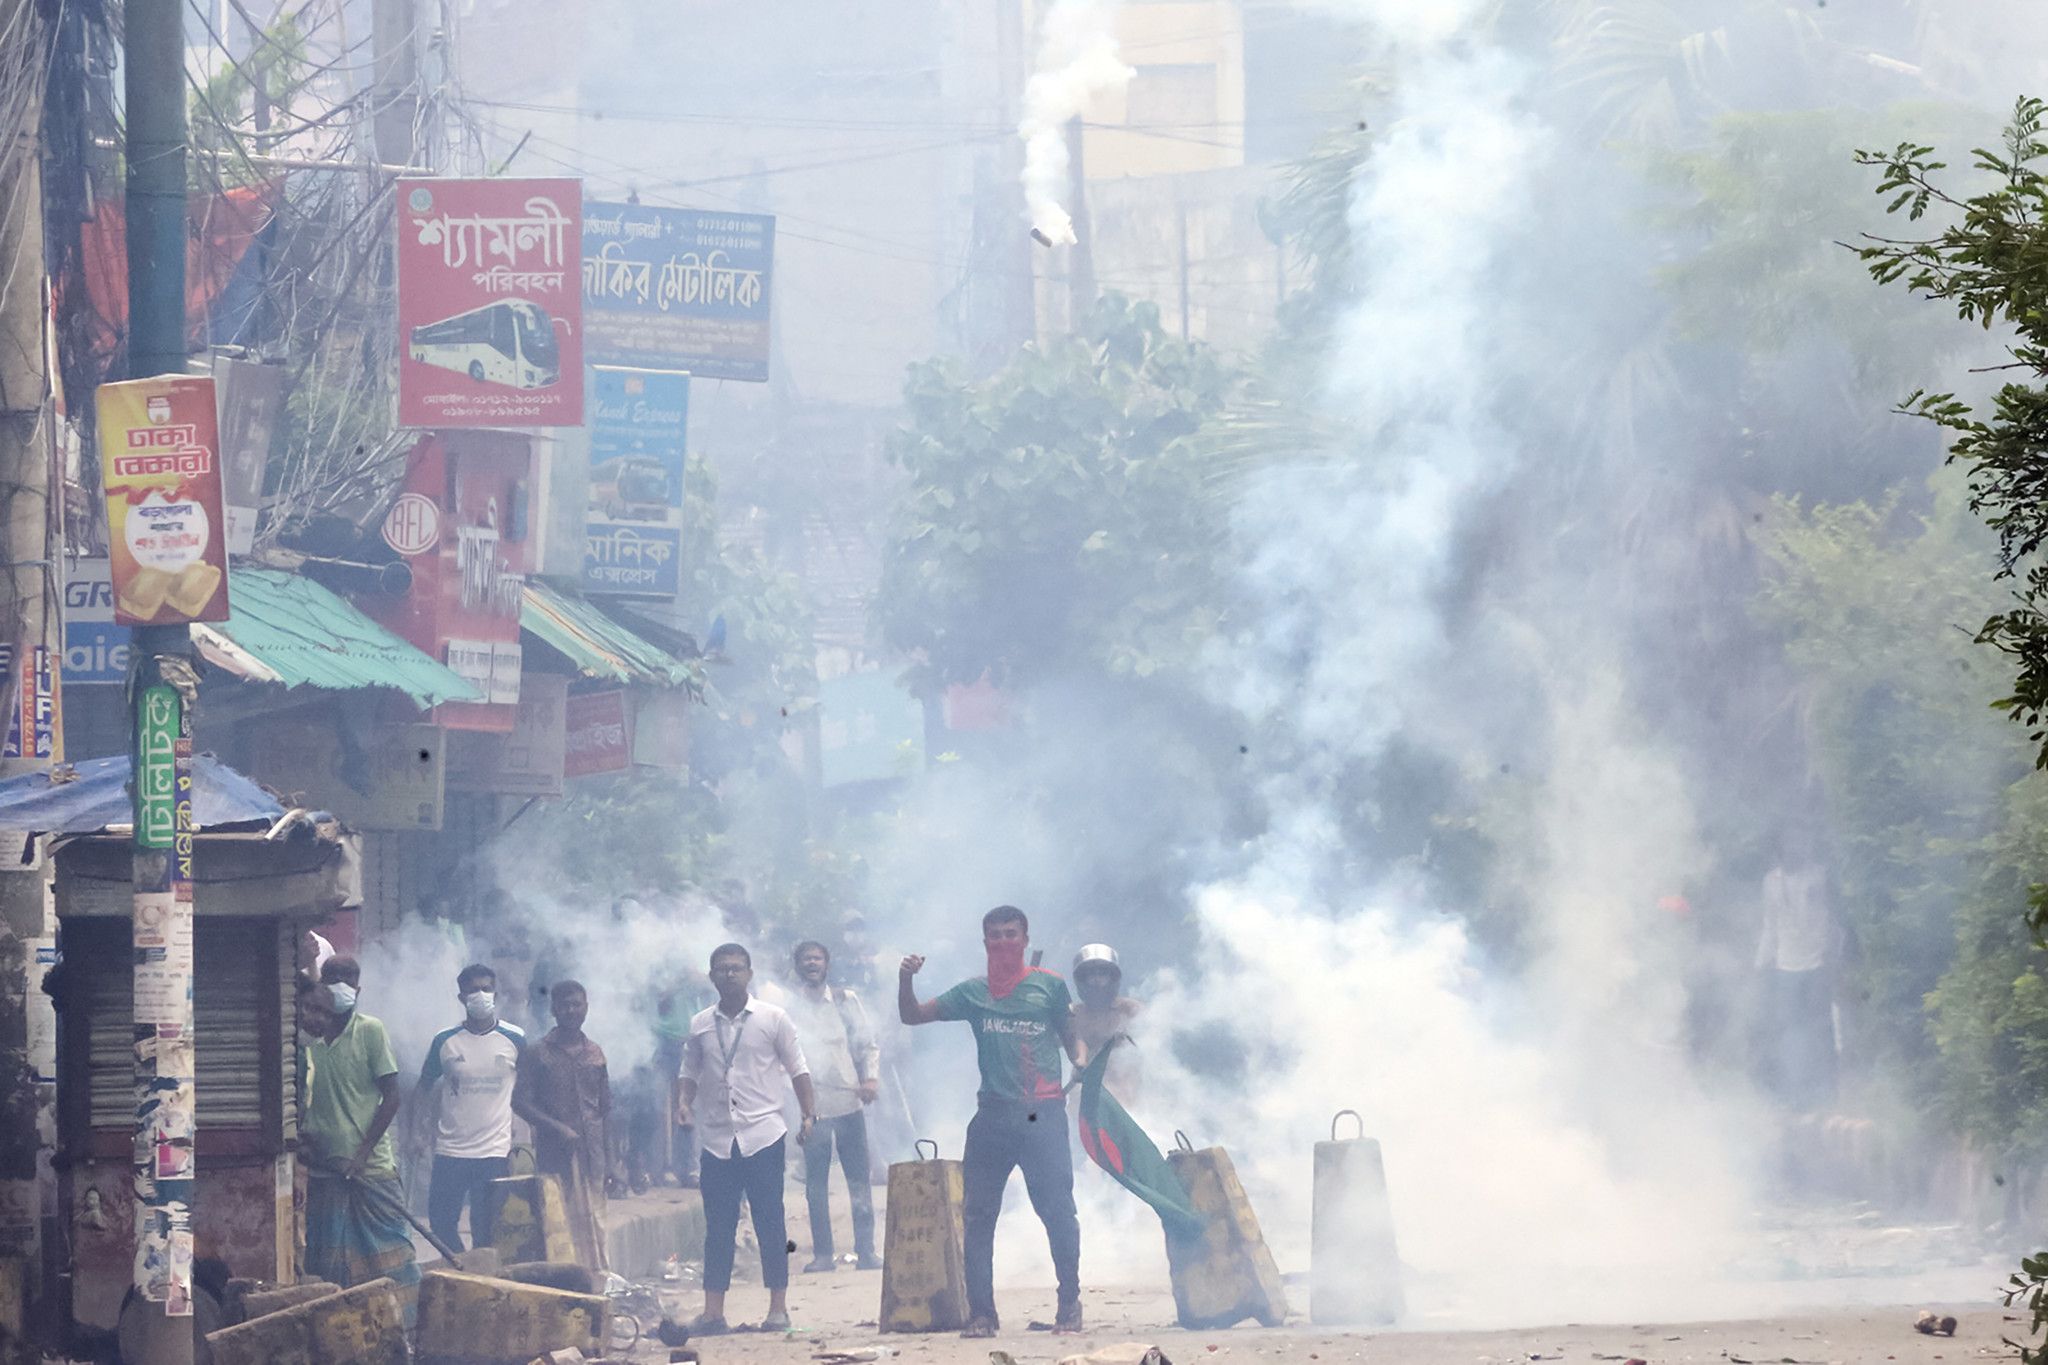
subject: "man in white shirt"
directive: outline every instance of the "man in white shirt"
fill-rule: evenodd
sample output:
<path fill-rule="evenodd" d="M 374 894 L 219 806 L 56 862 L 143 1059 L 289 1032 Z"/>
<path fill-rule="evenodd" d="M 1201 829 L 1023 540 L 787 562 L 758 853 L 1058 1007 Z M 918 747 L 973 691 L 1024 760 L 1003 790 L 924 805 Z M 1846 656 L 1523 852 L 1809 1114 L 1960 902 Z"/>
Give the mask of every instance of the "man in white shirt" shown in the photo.
<path fill-rule="evenodd" d="M 1760 898 L 1763 915 L 1755 965 L 1763 973 L 1770 1035 L 1765 1061 L 1768 1082 L 1783 1100 L 1802 1112 L 1817 1109 L 1833 1097 L 1836 1080 L 1836 1042 L 1833 1015 L 1833 984 L 1838 930 L 1830 902 L 1827 870 L 1819 860 L 1817 843 L 1811 835 L 1798 834 L 1788 839 L 1783 859 L 1764 877 Z"/>
<path fill-rule="evenodd" d="M 817 1115 L 812 1082 L 789 1012 L 750 994 L 751 957 L 744 947 L 729 942 L 712 951 L 709 974 L 719 1003 L 693 1016 L 682 1062 L 677 1120 L 683 1126 L 695 1125 L 701 1142 L 700 1189 L 706 1220 L 704 1263 L 705 1308 L 689 1329 L 696 1336 L 728 1331 L 724 1310 L 733 1264 L 741 1196 L 750 1204 L 771 1304 L 762 1331 L 787 1331 L 788 1246 L 784 1210 L 787 1125 L 781 1109 L 785 1083 L 794 1087 L 801 1113 L 798 1145 L 808 1141 Z"/>
<path fill-rule="evenodd" d="M 872 1104 L 879 1094 L 879 1044 L 860 998 L 852 990 L 830 984 L 830 952 L 818 941 L 804 941 L 793 952 L 798 988 L 787 999 L 811 1073 L 817 1108 L 817 1130 L 805 1148 L 806 1190 L 813 1254 L 805 1273 L 829 1272 L 836 1268 L 829 1198 L 830 1169 L 835 1146 L 848 1184 L 856 1256 L 861 1269 L 879 1269 L 882 1261 L 875 1255 L 873 1194 L 864 1106 Z"/>
<path fill-rule="evenodd" d="M 464 1022 L 437 1035 L 427 1050 L 417 1092 L 425 1102 L 415 1109 L 431 1127 L 433 1160 L 429 1194 L 429 1222 L 437 1237 L 452 1248 L 464 1249 L 457 1233 L 464 1204 L 469 1204 L 472 1245 L 490 1244 L 497 1212 L 488 1196 L 490 1181 L 507 1175 L 512 1133 L 512 1096 L 524 1033 L 497 1018 L 494 969 L 480 962 L 464 968 L 457 976 L 458 998 L 465 1011 Z"/>

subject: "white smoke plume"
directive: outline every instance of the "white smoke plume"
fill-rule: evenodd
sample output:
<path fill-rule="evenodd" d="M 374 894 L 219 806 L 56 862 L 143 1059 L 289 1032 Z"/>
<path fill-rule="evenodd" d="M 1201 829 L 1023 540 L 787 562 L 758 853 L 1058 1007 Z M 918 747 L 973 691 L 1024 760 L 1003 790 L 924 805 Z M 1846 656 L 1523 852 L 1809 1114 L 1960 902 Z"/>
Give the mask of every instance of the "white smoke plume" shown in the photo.
<path fill-rule="evenodd" d="M 1501 420 L 1501 396 L 1519 367 L 1509 339 L 1521 332 L 1498 283 L 1516 250 L 1553 141 L 1529 106 L 1530 70 L 1488 36 L 1473 3 L 1374 3 L 1338 6 L 1376 31 L 1394 87 L 1392 118 L 1377 138 L 1350 203 L 1359 300 L 1337 329 L 1326 402 L 1357 440 L 1344 463 L 1278 471 L 1249 499 L 1238 524 L 1259 629 L 1216 654 L 1220 692 L 1250 720 L 1308 758 L 1268 783 L 1269 824 L 1243 873 L 1194 893 L 1195 965 L 1161 983 L 1152 1008 L 1185 1036 L 1217 1042 L 1191 1059 L 1153 1047 L 1161 1081 L 1155 1111 L 1232 1148 L 1284 1266 L 1307 1261 L 1308 1153 L 1338 1107 L 1358 1108 L 1384 1146 L 1402 1255 L 1421 1277 L 1410 1308 L 1420 1318 L 1509 1321 L 1641 1312 L 1726 1266 L 1750 1176 L 1726 1115 L 1691 1079 L 1682 1039 L 1681 929 L 1656 901 L 1701 867 L 1687 792 L 1675 760 L 1637 725 L 1593 611 L 1548 581 L 1489 588 L 1452 613 L 1443 601 L 1472 554 L 1474 515 L 1518 471 L 1523 436 Z M 1522 889 L 1533 910 L 1532 965 L 1518 977 L 1482 960 L 1455 906 L 1438 904 L 1402 869 L 1359 865 L 1331 811 L 1340 774 L 1379 763 L 1396 737 L 1482 774 L 1506 744 L 1539 755 L 1535 825 L 1517 842 Z M 1487 1298 L 1469 1296 L 1477 1268 L 1486 1266 Z"/>
<path fill-rule="evenodd" d="M 1026 146 L 1022 179 L 1032 226 L 1053 246 L 1076 242 L 1071 216 L 1063 206 L 1070 164 L 1065 132 L 1067 122 L 1082 115 L 1097 97 L 1123 89 L 1136 73 L 1119 57 L 1115 0 L 1056 0 L 1043 14 L 1037 68 L 1027 83 L 1019 132 Z"/>

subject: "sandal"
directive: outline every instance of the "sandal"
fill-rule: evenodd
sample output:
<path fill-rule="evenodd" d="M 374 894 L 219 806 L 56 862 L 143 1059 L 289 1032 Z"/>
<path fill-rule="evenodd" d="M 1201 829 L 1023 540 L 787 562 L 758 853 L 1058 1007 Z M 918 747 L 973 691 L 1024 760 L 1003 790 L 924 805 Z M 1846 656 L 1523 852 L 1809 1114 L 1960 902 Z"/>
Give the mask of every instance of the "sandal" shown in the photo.
<path fill-rule="evenodd" d="M 724 1317 L 709 1317 L 701 1313 L 687 1325 L 686 1331 L 690 1337 L 723 1335 L 729 1333 L 730 1329 Z"/>
<path fill-rule="evenodd" d="M 961 1333 L 963 1339 L 985 1339 L 997 1337 L 999 1329 L 997 1320 L 991 1317 L 979 1316 L 970 1320 Z"/>

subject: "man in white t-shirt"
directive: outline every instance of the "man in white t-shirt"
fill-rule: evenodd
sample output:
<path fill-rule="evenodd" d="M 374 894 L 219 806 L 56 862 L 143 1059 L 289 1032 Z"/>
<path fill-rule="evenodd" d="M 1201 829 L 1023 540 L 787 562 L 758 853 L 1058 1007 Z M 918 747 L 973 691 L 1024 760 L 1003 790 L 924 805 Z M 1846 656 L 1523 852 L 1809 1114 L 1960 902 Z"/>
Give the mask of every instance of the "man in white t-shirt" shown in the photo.
<path fill-rule="evenodd" d="M 1833 1000 L 1838 931 L 1831 904 L 1828 874 L 1811 835 L 1789 838 L 1783 859 L 1763 879 L 1760 898 L 1762 911 L 1756 966 L 1764 975 L 1768 1043 L 1764 1058 L 1767 1083 L 1782 1099 L 1800 1111 L 1816 1109 L 1833 1097 L 1837 1063 Z"/>
<path fill-rule="evenodd" d="M 519 1060 L 525 1044 L 523 1032 L 497 1018 L 495 970 L 479 962 L 464 968 L 457 978 L 458 998 L 464 1007 L 465 1021 L 436 1035 L 426 1053 L 418 1092 L 426 1102 L 417 1108 L 432 1125 L 433 1158 L 429 1196 L 429 1222 L 436 1236 L 453 1248 L 464 1249 L 457 1232 L 465 1203 L 469 1208 L 473 1246 L 491 1243 L 496 1211 L 488 1197 L 488 1182 L 507 1175 L 512 1135 L 512 1096 Z"/>

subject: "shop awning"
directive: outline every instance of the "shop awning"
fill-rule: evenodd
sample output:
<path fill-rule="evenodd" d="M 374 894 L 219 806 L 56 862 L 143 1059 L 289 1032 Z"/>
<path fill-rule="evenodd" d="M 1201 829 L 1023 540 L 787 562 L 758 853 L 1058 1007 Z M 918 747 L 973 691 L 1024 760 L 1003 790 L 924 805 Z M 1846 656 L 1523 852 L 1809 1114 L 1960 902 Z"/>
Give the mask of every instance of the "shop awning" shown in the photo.
<path fill-rule="evenodd" d="M 93 759 L 0 781 L 0 829 L 46 834 L 89 834 L 132 824 L 132 805 L 127 786 L 131 769 L 130 757 L 124 755 Z M 255 782 L 207 754 L 194 755 L 194 819 L 201 830 L 244 825 L 269 825 L 285 814 L 284 808 Z"/>
<path fill-rule="evenodd" d="M 566 596 L 540 582 L 531 580 L 525 587 L 521 627 L 566 657 L 583 676 L 623 683 L 672 687 L 692 685 L 697 679 L 691 666 L 641 637 L 591 603 Z"/>
<path fill-rule="evenodd" d="M 378 625 L 348 601 L 304 576 L 273 569 L 237 567 L 230 570 L 230 617 L 226 621 L 191 627 L 193 642 L 210 663 L 251 682 L 341 690 L 383 686 L 403 692 L 424 709 L 447 701 L 481 701 L 484 696 L 477 688 L 417 648 Z"/>

